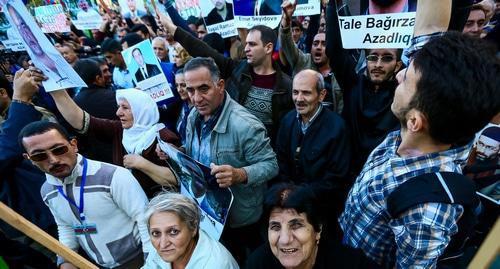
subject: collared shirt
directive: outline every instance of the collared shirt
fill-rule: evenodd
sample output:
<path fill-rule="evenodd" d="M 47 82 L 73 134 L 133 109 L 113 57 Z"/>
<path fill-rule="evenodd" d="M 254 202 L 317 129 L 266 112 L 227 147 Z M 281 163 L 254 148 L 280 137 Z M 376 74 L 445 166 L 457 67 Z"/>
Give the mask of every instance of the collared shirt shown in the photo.
<path fill-rule="evenodd" d="M 322 110 L 323 109 L 323 105 L 320 103 L 318 108 L 315 113 L 309 120 L 309 121 L 305 123 L 303 122 L 299 113 L 297 113 L 297 118 L 301 126 L 302 133 L 305 134 L 307 130 L 312 124 L 314 120 L 315 120 Z"/>
<path fill-rule="evenodd" d="M 210 139 L 212 131 L 220 117 L 225 103 L 227 99 L 225 94 L 223 101 L 213 114 L 209 118 L 207 121 L 204 121 L 202 114 L 198 116 L 195 121 L 194 135 L 192 140 L 192 157 L 201 163 L 207 166 L 210 166 L 211 158 L 210 143 Z"/>
<path fill-rule="evenodd" d="M 465 162 L 472 144 L 447 150 L 414 157 L 402 157 L 397 154 L 397 150 L 401 142 L 400 131 L 396 131 L 389 134 L 383 142 L 372 152 L 349 194 L 344 212 L 339 219 L 341 227 L 344 232 L 344 244 L 357 248 L 361 248 L 369 258 L 383 266 L 392 266 L 396 262 L 396 268 L 434 268 L 439 257 L 444 251 L 452 236 L 458 231 L 457 222 L 463 211 L 463 207 L 457 204 L 427 203 L 412 208 L 396 219 L 392 219 L 387 210 L 387 198 L 398 187 L 409 179 L 422 174 L 441 171 L 456 172 L 461 172 L 460 165 Z"/>
<path fill-rule="evenodd" d="M 114 82 L 116 88 L 119 89 L 135 88 L 135 85 L 133 81 L 133 77 L 131 73 L 126 69 L 124 70 L 120 70 L 119 67 L 115 67 L 113 71 L 113 84 Z"/>

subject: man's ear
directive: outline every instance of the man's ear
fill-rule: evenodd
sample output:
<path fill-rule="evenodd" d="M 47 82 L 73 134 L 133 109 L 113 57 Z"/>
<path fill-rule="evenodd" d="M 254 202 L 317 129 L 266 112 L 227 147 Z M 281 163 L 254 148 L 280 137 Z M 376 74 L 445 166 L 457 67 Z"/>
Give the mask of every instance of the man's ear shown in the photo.
<path fill-rule="evenodd" d="M 406 123 L 407 130 L 414 133 L 420 132 L 425 129 L 427 128 L 427 119 L 425 115 L 422 112 L 415 109 L 411 109 L 407 114 Z"/>
<path fill-rule="evenodd" d="M 267 54 L 272 54 L 273 52 L 273 47 L 274 47 L 273 43 L 270 42 L 268 43 L 264 46 L 266 53 Z"/>
<path fill-rule="evenodd" d="M 403 66 L 403 62 L 399 60 L 396 62 L 396 66 L 394 71 L 394 75 L 395 75 L 401 70 Z"/>
<path fill-rule="evenodd" d="M 27 160 L 29 160 L 29 155 L 27 153 L 23 153 L 22 156 Z"/>
<path fill-rule="evenodd" d="M 319 101 L 322 102 L 326 96 L 327 92 L 326 89 L 322 89 L 319 93 Z"/>
<path fill-rule="evenodd" d="M 217 85 L 219 88 L 219 90 L 224 90 L 225 88 L 225 83 L 224 79 L 219 79 L 218 83 L 217 81 Z"/>
<path fill-rule="evenodd" d="M 78 154 L 78 147 L 77 143 L 78 144 L 76 139 L 74 138 L 73 137 L 70 141 L 69 140 L 70 144 L 74 149 L 76 154 L 77 152 Z"/>

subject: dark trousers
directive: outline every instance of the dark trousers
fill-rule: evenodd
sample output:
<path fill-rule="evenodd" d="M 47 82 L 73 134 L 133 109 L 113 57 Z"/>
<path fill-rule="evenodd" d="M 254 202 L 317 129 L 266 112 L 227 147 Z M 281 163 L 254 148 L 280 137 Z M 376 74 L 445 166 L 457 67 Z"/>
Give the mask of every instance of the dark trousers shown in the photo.
<path fill-rule="evenodd" d="M 231 228 L 227 223 L 221 237 L 221 242 L 229 251 L 233 256 L 240 266 L 244 265 L 249 254 L 263 243 L 264 241 L 264 236 L 267 237 L 267 233 L 264 233 L 264 228 L 260 221 L 256 222 L 256 223 L 241 227 L 235 228 Z M 267 241 L 266 237 L 265 241 Z"/>

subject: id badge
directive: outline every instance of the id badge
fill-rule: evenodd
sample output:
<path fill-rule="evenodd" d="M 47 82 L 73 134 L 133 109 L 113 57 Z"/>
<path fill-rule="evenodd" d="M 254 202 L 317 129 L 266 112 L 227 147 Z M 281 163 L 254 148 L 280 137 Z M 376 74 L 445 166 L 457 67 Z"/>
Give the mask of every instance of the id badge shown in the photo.
<path fill-rule="evenodd" d="M 97 232 L 96 224 L 89 223 L 85 223 L 80 225 L 75 225 L 74 224 L 73 229 L 76 235 L 83 235 L 92 234 L 96 234 Z"/>

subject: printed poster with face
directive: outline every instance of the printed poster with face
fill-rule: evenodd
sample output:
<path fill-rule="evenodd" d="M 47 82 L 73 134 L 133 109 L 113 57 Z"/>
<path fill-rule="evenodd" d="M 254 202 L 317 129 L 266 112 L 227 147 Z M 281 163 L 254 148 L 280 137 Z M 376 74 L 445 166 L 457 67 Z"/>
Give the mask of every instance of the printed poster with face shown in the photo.
<path fill-rule="evenodd" d="M 476 193 L 486 199 L 500 206 L 500 125 L 489 123 L 483 130 L 478 133 L 474 146 L 471 151 L 466 165 L 463 169 L 463 174 L 473 179 L 479 191 Z"/>
<path fill-rule="evenodd" d="M 123 51 L 122 54 L 128 69 L 133 75 L 133 80 L 138 88 L 148 92 L 157 103 L 166 99 L 174 97 L 173 93 L 157 59 L 150 41 L 149 40 L 145 40 Z"/>
<path fill-rule="evenodd" d="M 180 16 L 185 20 L 186 20 L 191 16 L 193 16 L 197 18 L 199 17 L 201 13 L 200 2 L 199 0 L 175 0 L 175 7 L 177 10 Z M 207 0 L 205 1 L 209 1 L 211 0 Z"/>
<path fill-rule="evenodd" d="M 147 15 L 147 12 L 145 8 L 144 1 L 142 0 L 118 0 L 119 5 L 121 9 L 121 13 L 124 19 L 126 19 L 135 20 Z"/>
<path fill-rule="evenodd" d="M 47 38 L 38 26 L 34 19 L 20 0 L 0 0 L 3 9 L 13 29 L 17 31 L 23 42 L 31 59 L 35 66 L 42 70 L 48 79 L 42 82 L 43 86 L 47 92 L 63 89 L 79 87 L 87 87 L 87 85 L 54 47 Z"/>
<path fill-rule="evenodd" d="M 343 46 L 344 48 L 349 49 L 405 48 L 409 46 L 413 35 L 413 31 L 415 22 L 417 0 L 351 0 L 342 6 L 338 7 L 339 21 Z"/>
<path fill-rule="evenodd" d="M 226 0 L 210 0 L 200 2 L 202 14 L 208 33 L 212 33 L 214 32 L 220 34 L 224 38 L 235 36 L 238 34 L 236 29 L 234 25 L 234 21 L 233 8 L 232 1 Z"/>
<path fill-rule="evenodd" d="M 282 11 L 281 7 L 282 1 L 280 0 L 233 0 L 233 4 L 235 20 L 235 28 L 246 28 L 248 29 L 256 25 L 264 25 L 274 29 L 279 25 L 281 19 Z"/>
<path fill-rule="evenodd" d="M 167 143 L 163 142 L 158 136 L 158 143 L 160 147 L 169 157 L 169 162 L 170 167 L 176 176 L 180 183 L 181 193 L 195 201 L 201 211 L 202 215 L 200 224 L 200 228 L 209 234 L 214 240 L 219 240 L 226 222 L 233 199 L 233 194 L 229 188 L 220 188 L 217 183 L 215 177 L 210 174 L 210 168 L 198 162 L 187 155 L 179 151 Z"/>
<path fill-rule="evenodd" d="M 0 8 L 0 43 L 7 49 L 9 49 L 13 51 L 24 51 L 26 50 L 19 34 L 15 29 L 11 27 L 11 25 L 4 12 L 2 11 L 1 10 L 1 5 Z"/>
<path fill-rule="evenodd" d="M 40 23 L 43 33 L 52 33 L 59 32 L 63 33 L 66 32 L 70 32 L 70 26 L 67 22 L 67 18 L 63 8 L 61 4 L 56 4 L 52 5 L 48 5 L 35 7 L 34 11 L 36 20 Z"/>
<path fill-rule="evenodd" d="M 82 30 L 86 30 L 99 29 L 103 21 L 101 16 L 98 11 L 98 6 L 90 0 L 70 0 L 66 2 L 71 20 L 77 29 Z"/>

